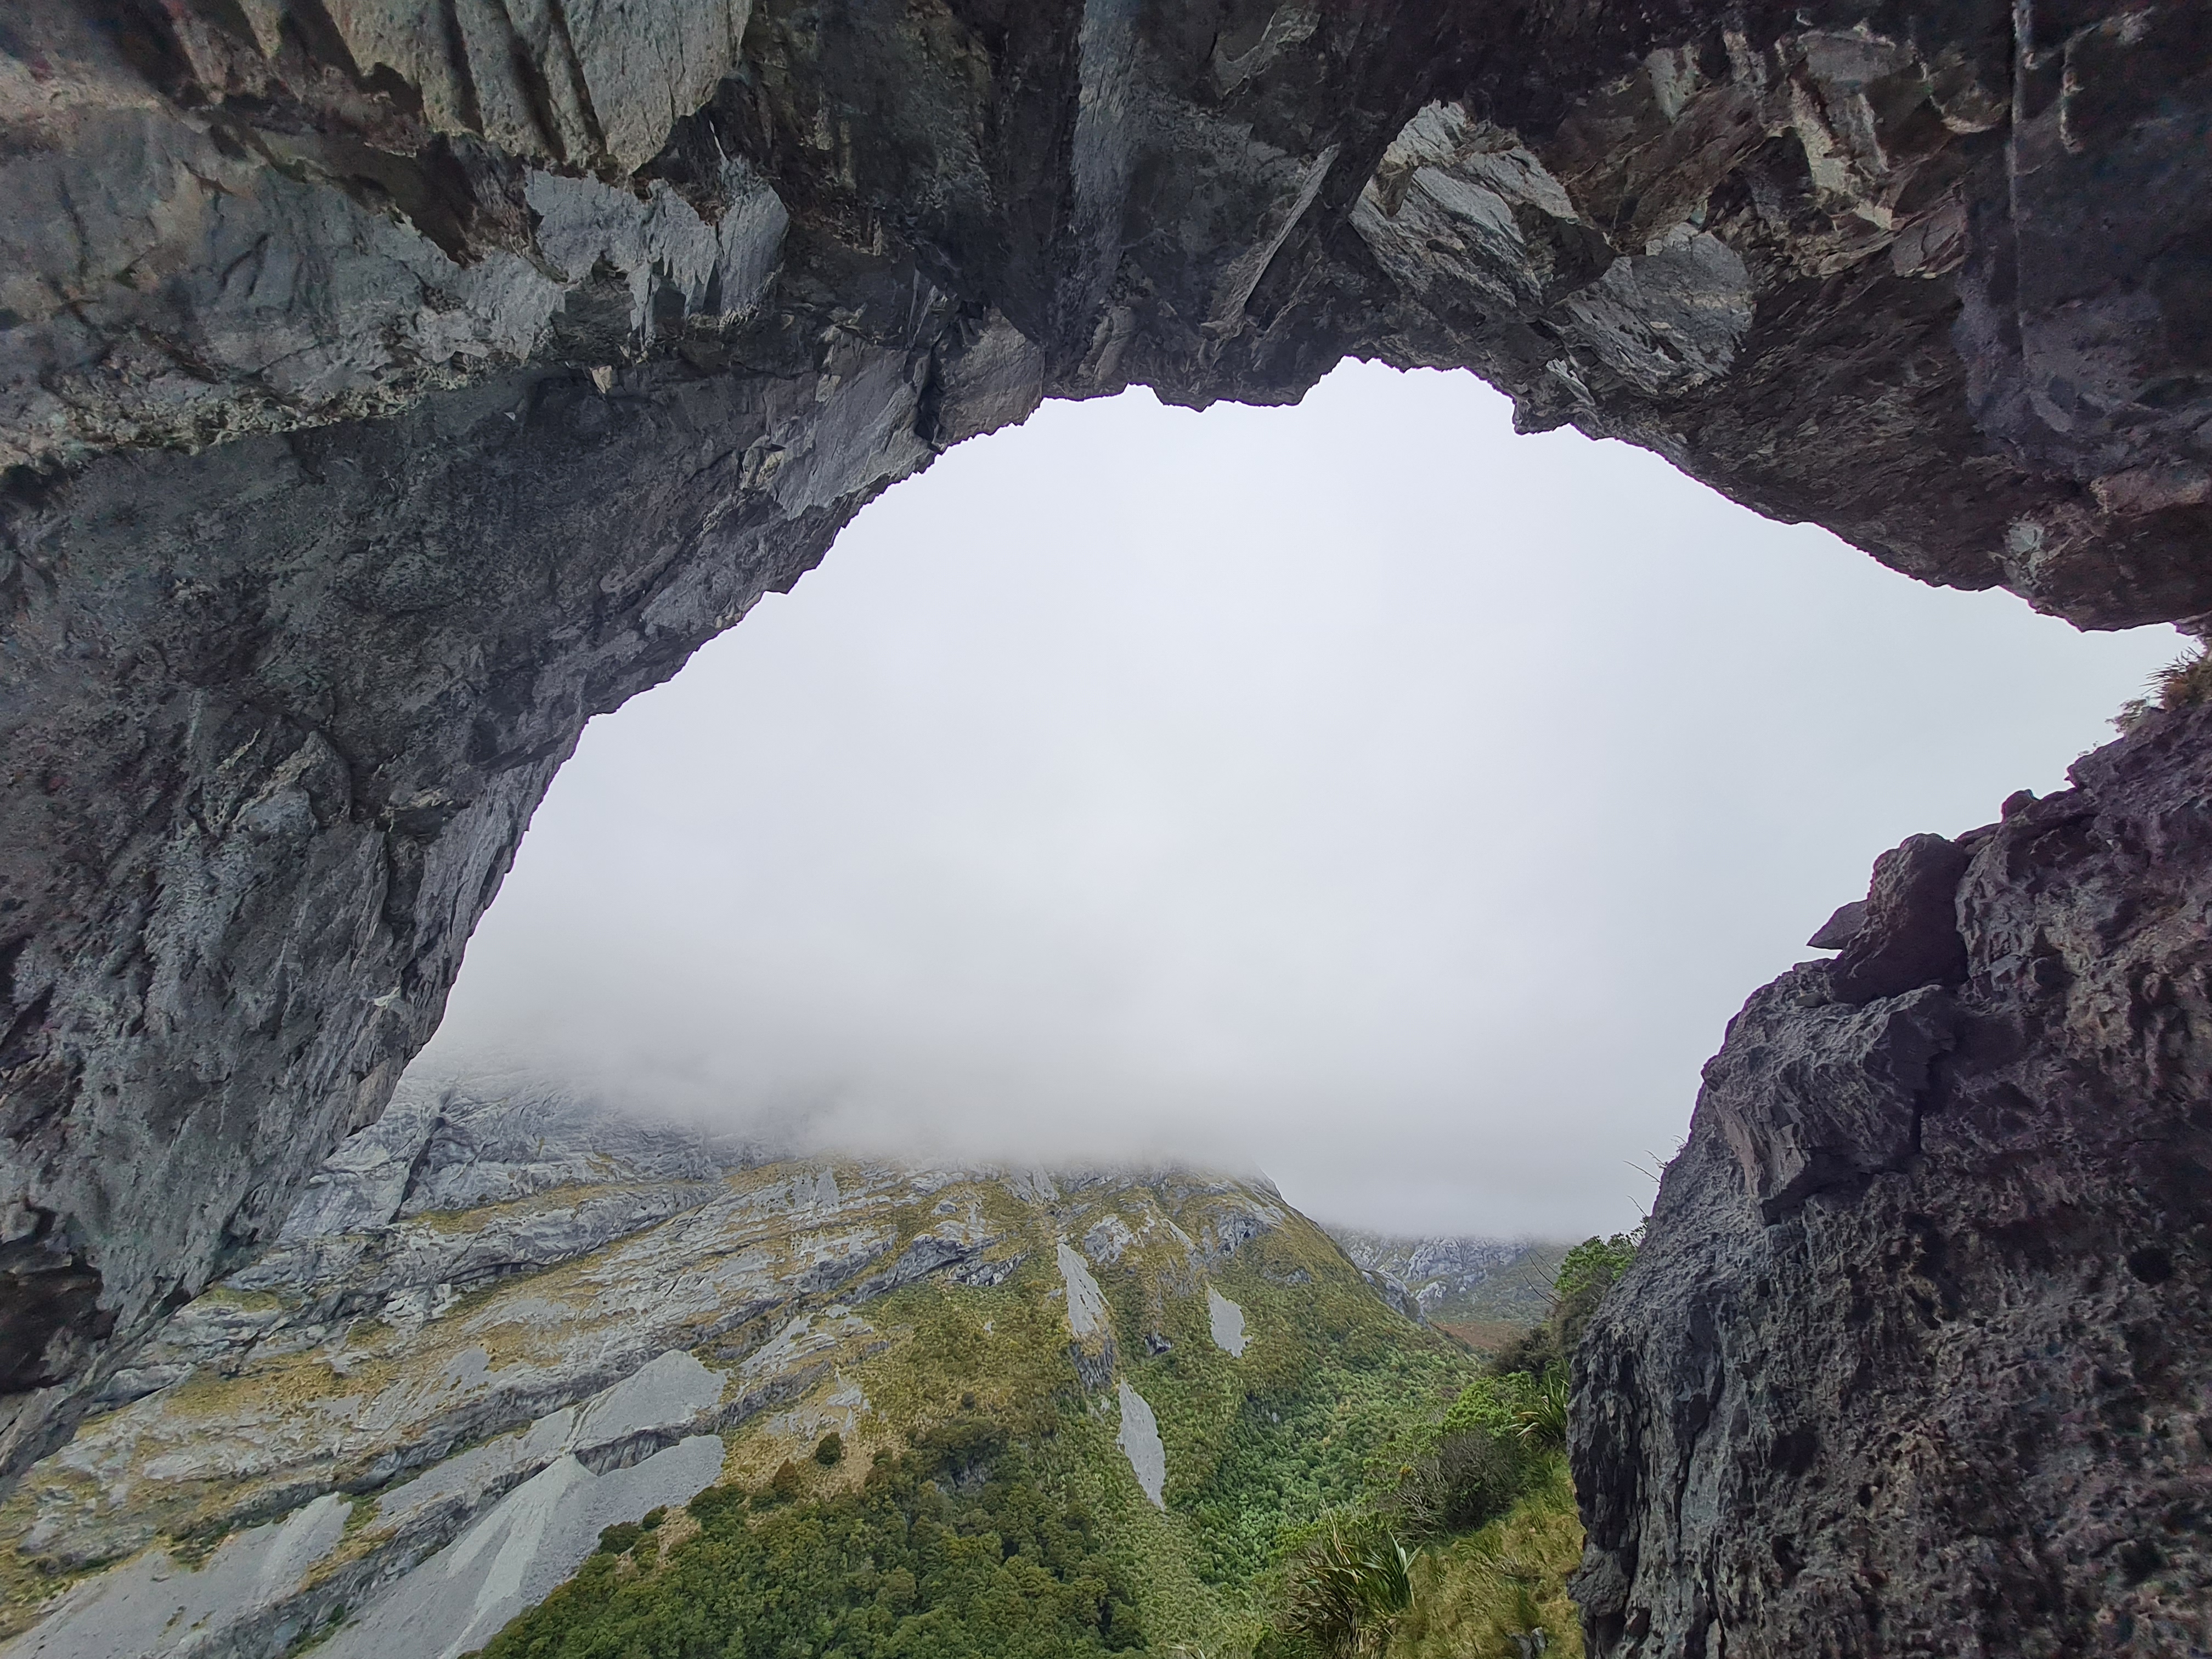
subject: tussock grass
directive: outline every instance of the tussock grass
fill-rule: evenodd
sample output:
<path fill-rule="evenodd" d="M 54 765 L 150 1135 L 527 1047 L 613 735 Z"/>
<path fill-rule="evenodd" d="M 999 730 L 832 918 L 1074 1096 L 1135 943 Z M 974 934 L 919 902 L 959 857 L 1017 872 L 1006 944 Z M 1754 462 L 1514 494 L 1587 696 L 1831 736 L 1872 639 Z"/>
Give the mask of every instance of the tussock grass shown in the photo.
<path fill-rule="evenodd" d="M 2212 701 L 2212 645 L 2201 642 L 2154 674 L 2146 685 L 2146 696 L 2126 702 L 2111 723 L 2123 734 L 2132 731 L 2152 715 Z"/>
<path fill-rule="evenodd" d="M 1337 1519 L 1290 1559 L 1285 1571 L 1285 1596 L 1279 1625 L 1285 1633 L 1329 1659 L 1379 1659 L 1389 1651 L 1393 1629 L 1413 1602 L 1413 1555 L 1394 1534 L 1371 1522 Z"/>
<path fill-rule="evenodd" d="M 1565 1595 L 1565 1578 L 1580 1559 L 1584 1539 L 1564 1455 L 1553 1455 L 1540 1477 L 1503 1517 L 1445 1546 L 1425 1551 L 1414 1562 L 1412 1606 L 1401 1615 L 1387 1650 L 1388 1659 L 1516 1659 L 1522 1649 L 1513 1638 L 1540 1627 L 1547 1638 L 1546 1659 L 1580 1659 L 1583 1653 L 1577 1613 Z"/>

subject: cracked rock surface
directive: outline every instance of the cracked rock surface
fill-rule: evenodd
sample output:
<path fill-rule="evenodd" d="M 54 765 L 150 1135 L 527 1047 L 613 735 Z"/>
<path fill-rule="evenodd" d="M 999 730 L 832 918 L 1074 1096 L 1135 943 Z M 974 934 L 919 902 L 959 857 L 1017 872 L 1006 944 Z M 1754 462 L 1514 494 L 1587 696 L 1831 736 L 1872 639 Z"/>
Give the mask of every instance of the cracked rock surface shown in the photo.
<path fill-rule="evenodd" d="M 2015 796 L 2002 822 L 1958 841 L 1917 836 L 1878 863 L 1868 910 L 1835 962 L 1803 964 L 1753 996 L 1709 1066 L 1687 1146 L 1664 1178 L 1643 1255 L 1605 1305 L 1577 1357 L 1573 1457 L 1590 1540 L 1577 1583 L 1594 1652 L 1611 1659 L 1725 1653 L 2190 1656 L 2212 1641 L 2212 708 L 2158 714 L 2073 768 L 2073 788 L 2040 800 Z M 1881 959 L 1892 978 L 1866 998 L 1863 965 Z"/>

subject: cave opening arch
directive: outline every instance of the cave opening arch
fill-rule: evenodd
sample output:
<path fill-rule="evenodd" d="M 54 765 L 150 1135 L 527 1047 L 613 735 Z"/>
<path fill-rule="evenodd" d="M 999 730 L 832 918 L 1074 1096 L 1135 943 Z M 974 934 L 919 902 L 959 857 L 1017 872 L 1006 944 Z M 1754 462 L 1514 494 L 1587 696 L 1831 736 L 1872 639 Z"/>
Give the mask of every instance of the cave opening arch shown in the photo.
<path fill-rule="evenodd" d="M 950 446 L 1062 398 L 1148 384 L 1173 402 L 1295 399 L 1346 355 L 1474 369 L 1513 397 L 1519 423 L 1628 438 L 1773 517 L 1817 521 L 1923 580 L 2012 591 L 2092 629 L 2212 615 L 2205 304 L 2212 45 L 2186 4 L 1723 7 L 1192 5 L 664 0 L 576 25 L 477 9 L 53 0 L 7 39 L 4 354 L 5 878 L 0 1460 L 13 1472 L 60 1441 L 137 1334 L 264 1238 L 324 1148 L 375 1114 L 426 1036 L 531 811 L 580 730 L 812 566 L 858 507 Z M 1672 1201 L 1722 1282 L 1649 1287 L 1672 1407 L 1614 1374 L 1621 1413 L 1592 1431 L 1590 1619 L 1601 1647 L 1832 1638 L 1876 1651 L 1884 1604 L 1950 1642 L 2016 1648 L 1989 1606 L 2160 1632 L 2160 1577 L 2112 1577 L 2114 1540 L 2070 1525 L 2069 1493 L 2107 1480 L 2130 1528 L 2201 1476 L 2050 1431 L 2025 1447 L 1988 1436 L 2005 1399 L 1924 1387 L 1945 1364 L 2040 1378 L 2090 1417 L 2172 1429 L 2203 1367 L 2193 1346 L 2112 1346 L 2199 1281 L 2096 1274 L 2202 1221 L 2187 1100 L 2199 1070 L 2198 715 L 2174 709 L 2083 766 L 2080 789 L 2006 817 L 1954 884 L 1972 994 L 1948 1011 L 1893 980 L 1884 1009 L 1778 989 L 1754 1025 L 1798 1070 L 1731 1069 Z M 1753 1413 L 1744 1381 L 1807 1334 L 1729 1288 L 1789 1283 L 1808 1307 L 1865 1275 L 1873 1381 L 1856 1405 L 1799 1377 Z M 1841 1445 L 1897 1422 L 1922 1494 L 1953 1483 L 1985 1530 L 1874 1479 L 1835 1485 Z M 1874 911 L 1912 933 L 1952 856 L 1923 848 Z M 1753 1553 L 1667 1531 L 1690 1468 Z M 2055 1324 L 1960 1341 L 1973 1310 L 2026 1283 Z M 1963 1531 L 1981 1599 L 1893 1569 Z M 1958 1181 L 1882 1211 L 1935 1133 Z M 2081 1228 L 2004 1234 L 2007 1204 L 2046 1219 L 2063 1188 Z M 1771 1442 L 1734 1435 L 1796 1401 L 1811 1416 Z M 2076 1375 L 2050 1358 L 2087 1332 L 2106 1362 Z M 1803 1556 L 1809 1528 L 1864 1558 Z M 1867 1502 L 1828 1514 L 1806 1494 L 1848 1488 Z M 1604 1351 L 1659 1358 L 1624 1324 Z"/>
<path fill-rule="evenodd" d="M 2075 755 L 2111 738 L 2106 716 L 2179 648 L 2169 630 L 2085 636 L 2003 597 L 1913 585 L 1816 530 L 1775 526 L 1626 447 L 1510 431 L 1510 404 L 1470 377 L 1347 364 L 1292 408 L 1175 410 L 1144 394 L 1043 407 L 1023 426 L 963 447 L 862 511 L 825 562 L 655 690 L 586 729 L 479 929 L 423 1068 L 537 1070 L 718 1121 L 782 1125 L 803 1143 L 988 1161 L 1164 1155 L 1237 1168 L 1254 1157 L 1308 1214 L 1358 1227 L 1576 1237 L 1632 1227 L 1650 1195 L 1636 1170 L 1680 1144 L 1700 1067 L 1751 987 L 1808 956 L 1802 942 L 1887 847 L 1929 825 L 1960 831 L 2019 787 L 2050 793 Z"/>

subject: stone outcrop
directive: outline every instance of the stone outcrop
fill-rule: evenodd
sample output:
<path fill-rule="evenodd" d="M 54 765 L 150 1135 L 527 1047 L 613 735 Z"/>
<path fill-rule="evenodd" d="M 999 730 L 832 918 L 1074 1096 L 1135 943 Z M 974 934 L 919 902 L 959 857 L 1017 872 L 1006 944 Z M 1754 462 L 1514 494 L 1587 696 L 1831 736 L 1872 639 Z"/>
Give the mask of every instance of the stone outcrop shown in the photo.
<path fill-rule="evenodd" d="M 1578 1583 L 1594 1653 L 1613 1659 L 1692 1654 L 2192 1655 L 2212 1632 L 2212 1007 L 2211 707 L 2156 714 L 2074 767 L 2072 788 L 2042 799 L 2016 795 L 2002 822 L 1958 840 L 1917 836 L 1877 863 L 1872 892 L 1835 961 L 1805 963 L 1753 995 L 1708 1067 L 1687 1146 L 1664 1178 L 1642 1255 L 1594 1323 L 1577 1358 L 1574 1457 L 1590 1541 Z"/>
<path fill-rule="evenodd" d="M 576 733 L 811 566 L 859 507 L 950 444 L 1020 418 L 1039 401 L 1149 384 L 1174 401 L 1293 399 L 1346 354 L 1475 370 L 1513 395 L 1519 421 L 1633 441 L 1765 513 L 1818 521 L 1922 580 L 2012 590 L 2087 627 L 2212 613 L 2212 26 L 2183 1 L 1562 4 L 1532 0 L 1000 4 L 1000 0 L 27 0 L 0 38 L 0 449 L 8 473 L 0 559 L 0 1479 L 52 1446 L 163 1314 L 264 1246 L 318 1160 L 378 1113 L 439 1014 L 466 938 Z"/>

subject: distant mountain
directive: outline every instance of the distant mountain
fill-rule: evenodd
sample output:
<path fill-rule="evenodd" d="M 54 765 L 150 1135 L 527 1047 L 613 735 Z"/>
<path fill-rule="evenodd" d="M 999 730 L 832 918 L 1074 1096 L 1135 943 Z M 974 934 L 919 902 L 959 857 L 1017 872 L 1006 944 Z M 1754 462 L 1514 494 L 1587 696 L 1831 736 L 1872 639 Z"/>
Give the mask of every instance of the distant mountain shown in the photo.
<path fill-rule="evenodd" d="M 1319 1229 L 1265 1183 L 1180 1170 L 1030 1170 L 806 1158 L 619 1113 L 541 1084 L 482 1081 L 441 1087 L 407 1081 L 382 1120 L 339 1148 L 262 1257 L 174 1313 L 110 1384 L 99 1409 L 0 1506 L 0 1636 L 7 1659 L 129 1659 L 157 1654 L 276 1659 L 313 1641 L 319 1659 L 446 1659 L 508 1639 L 514 1652 L 662 1650 L 636 1632 L 661 1617 L 715 1620 L 714 1652 L 843 1651 L 1085 1654 L 1221 1645 L 1254 1630 L 1256 1585 L 1282 1531 L 1350 1500 L 1475 1373 L 1468 1354 L 1392 1309 Z M 618 1638 L 580 1624 L 617 1616 L 645 1622 Z M 1018 1641 L 992 1621 L 1028 1620 Z"/>
<path fill-rule="evenodd" d="M 1356 1266 L 1385 1281 L 1385 1295 L 1393 1287 L 1403 1293 L 1423 1320 L 1440 1326 L 1537 1323 L 1548 1313 L 1553 1282 L 1569 1245 L 1478 1237 L 1397 1237 L 1352 1229 L 1331 1229 L 1331 1236 Z"/>

